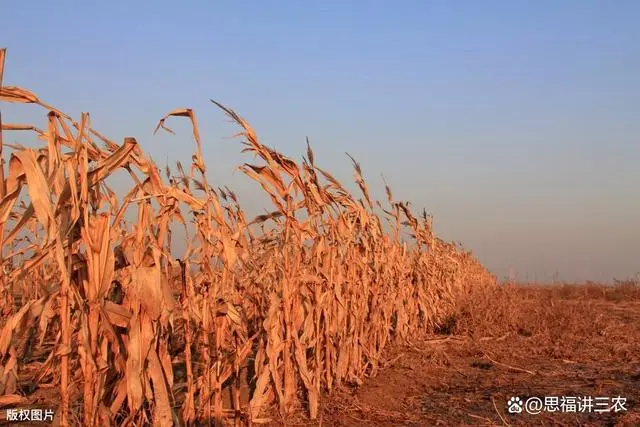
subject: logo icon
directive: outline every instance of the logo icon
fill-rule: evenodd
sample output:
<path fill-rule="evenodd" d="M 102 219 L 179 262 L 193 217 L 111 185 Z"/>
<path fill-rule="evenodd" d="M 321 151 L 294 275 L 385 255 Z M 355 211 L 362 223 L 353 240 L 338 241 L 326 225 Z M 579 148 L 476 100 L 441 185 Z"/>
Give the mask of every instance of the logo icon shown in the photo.
<path fill-rule="evenodd" d="M 523 408 L 523 403 L 522 401 L 519 397 L 515 396 L 509 399 L 507 403 L 508 411 L 510 413 L 514 414 L 521 413 Z"/>

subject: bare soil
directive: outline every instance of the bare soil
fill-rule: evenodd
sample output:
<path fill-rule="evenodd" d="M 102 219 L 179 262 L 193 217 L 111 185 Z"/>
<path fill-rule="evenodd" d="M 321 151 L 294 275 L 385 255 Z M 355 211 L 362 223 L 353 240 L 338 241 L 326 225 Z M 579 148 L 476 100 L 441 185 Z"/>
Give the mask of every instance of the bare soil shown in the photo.
<path fill-rule="evenodd" d="M 583 287 L 549 289 L 538 288 L 503 291 L 488 299 L 470 298 L 439 334 L 425 336 L 410 344 L 394 346 L 387 354 L 387 367 L 358 387 L 340 389 L 327 394 L 323 403 L 324 409 L 320 420 L 312 422 L 300 415 L 277 421 L 274 425 L 383 426 L 429 426 L 500 425 L 523 426 L 640 426 L 640 302 L 636 293 Z M 572 413 L 561 411 L 512 414 L 507 411 L 507 401 L 515 395 L 523 401 L 530 397 L 591 397 L 626 398 L 625 410 L 596 413 L 593 409 Z"/>

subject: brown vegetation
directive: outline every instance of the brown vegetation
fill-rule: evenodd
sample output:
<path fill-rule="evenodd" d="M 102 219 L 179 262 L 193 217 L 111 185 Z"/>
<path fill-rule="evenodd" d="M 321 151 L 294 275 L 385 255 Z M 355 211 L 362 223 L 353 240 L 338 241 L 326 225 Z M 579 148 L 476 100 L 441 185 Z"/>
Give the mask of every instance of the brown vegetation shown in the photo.
<path fill-rule="evenodd" d="M 319 416 L 321 394 L 344 384 L 358 384 L 379 371 L 383 350 L 393 341 L 402 342 L 415 335 L 442 327 L 455 311 L 455 301 L 473 290 L 494 288 L 495 280 L 466 250 L 433 236 L 430 217 L 415 218 L 406 203 L 395 201 L 388 186 L 386 206 L 371 199 L 358 162 L 352 159 L 360 198 L 353 195 L 328 172 L 317 166 L 310 146 L 300 164 L 261 144 L 249 124 L 233 111 L 215 103 L 242 128 L 244 151 L 258 156 L 262 164 L 244 164 L 240 169 L 262 187 L 274 204 L 274 212 L 247 220 L 232 190 L 215 188 L 208 182 L 196 116 L 191 109 L 174 110 L 161 120 L 157 129 L 167 130 L 166 121 L 180 116 L 191 121 L 196 149 L 188 174 L 178 162 L 176 176 L 167 165 L 165 178 L 132 137 L 119 145 L 92 129 L 88 113 L 75 120 L 44 102 L 29 90 L 1 84 L 5 51 L 0 51 L 0 101 L 40 105 L 48 112 L 44 130 L 30 124 L 1 123 L 1 131 L 31 131 L 42 144 L 37 149 L 0 143 L 0 158 L 9 160 L 7 172 L 0 167 L 0 233 L 2 244 L 0 367 L 0 405 L 13 407 L 37 403 L 41 396 L 56 390 L 60 425 L 191 425 L 209 422 L 244 424 L 269 422 L 265 416 L 275 406 L 281 416 L 303 409 L 312 420 Z M 121 196 L 110 189 L 106 180 L 118 170 L 130 175 L 131 191 Z M 183 226 L 187 250 L 178 257 L 170 251 L 173 227 Z M 404 228 L 414 236 L 411 246 L 400 238 Z M 135 223 L 124 221 L 129 210 L 138 213 Z"/>

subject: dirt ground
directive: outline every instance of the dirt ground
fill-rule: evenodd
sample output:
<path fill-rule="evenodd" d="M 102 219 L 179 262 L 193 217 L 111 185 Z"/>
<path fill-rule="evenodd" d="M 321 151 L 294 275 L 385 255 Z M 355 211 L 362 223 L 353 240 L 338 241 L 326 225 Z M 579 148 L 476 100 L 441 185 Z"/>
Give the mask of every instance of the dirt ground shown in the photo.
<path fill-rule="evenodd" d="M 493 296 L 472 296 L 437 334 L 423 337 L 410 344 L 392 347 L 387 354 L 387 366 L 374 378 L 368 378 L 361 387 L 334 391 L 324 397 L 322 419 L 314 423 L 296 416 L 273 425 L 382 426 L 452 426 L 475 425 L 550 426 L 640 426 L 640 301 L 638 291 L 566 286 L 561 288 L 503 289 Z M 528 414 L 524 408 L 518 415 L 507 412 L 507 402 L 512 397 L 519 397 L 523 403 L 529 397 L 549 398 L 553 410 L 553 398 L 572 397 L 585 404 L 576 405 L 574 413 L 571 406 L 552 412 L 544 410 L 536 415 Z M 624 409 L 604 411 L 604 401 L 596 398 L 619 398 L 626 399 Z M 590 411 L 587 403 L 590 396 L 595 403 Z"/>

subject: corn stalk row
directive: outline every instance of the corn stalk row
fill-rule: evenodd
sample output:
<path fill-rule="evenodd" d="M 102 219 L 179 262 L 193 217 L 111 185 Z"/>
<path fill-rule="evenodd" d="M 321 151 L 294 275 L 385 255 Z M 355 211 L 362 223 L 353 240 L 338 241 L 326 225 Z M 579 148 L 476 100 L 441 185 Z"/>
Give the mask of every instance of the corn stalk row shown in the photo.
<path fill-rule="evenodd" d="M 415 216 L 408 203 L 395 200 L 388 185 L 386 202 L 372 201 L 360 165 L 352 158 L 357 195 L 316 164 L 310 143 L 300 163 L 262 144 L 249 124 L 231 109 L 212 101 L 239 126 L 244 151 L 257 160 L 239 167 L 264 190 L 272 202 L 272 212 L 247 220 L 236 195 L 227 188 L 216 188 L 208 182 L 197 118 L 191 109 L 174 110 L 160 120 L 156 130 L 172 132 L 166 123 L 183 118 L 191 122 L 195 151 L 188 173 L 180 163 L 162 172 L 143 152 L 134 137 L 117 144 L 92 128 L 90 114 L 82 114 L 78 122 L 24 88 L 1 85 L 5 50 L 0 50 L 0 102 L 34 104 L 46 110 L 45 127 L 0 121 L 0 236 L 2 240 L 0 288 L 0 404 L 26 401 L 19 384 L 26 379 L 41 389 L 59 389 L 57 417 L 61 425 L 247 425 L 267 422 L 269 413 L 285 414 L 303 408 L 313 420 L 318 417 L 323 393 L 345 384 L 359 384 L 381 368 L 385 346 L 437 328 L 453 310 L 457 297 L 474 287 L 495 285 L 495 278 L 468 252 L 433 235 L 430 215 Z M 31 132 L 37 141 L 38 149 L 2 143 L 8 132 Z M 118 196 L 106 183 L 116 171 L 125 171 L 131 179 L 130 191 Z M 184 254 L 172 254 L 172 231 L 179 227 L 186 241 Z M 137 215 L 136 221 L 126 221 L 127 215 Z M 408 231 L 412 241 L 401 238 Z"/>

